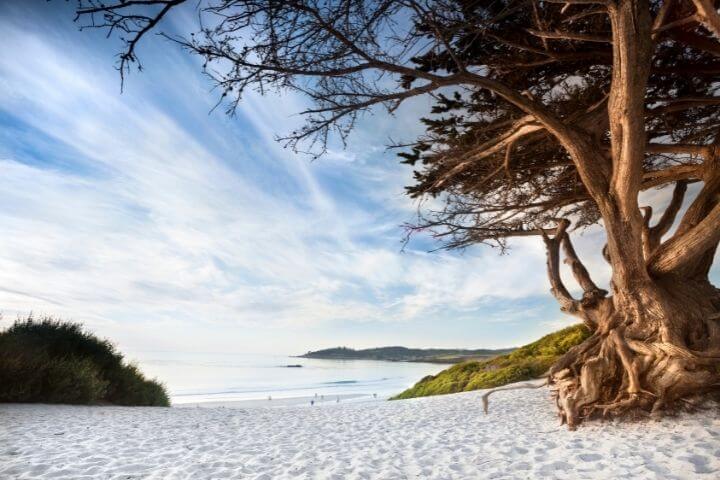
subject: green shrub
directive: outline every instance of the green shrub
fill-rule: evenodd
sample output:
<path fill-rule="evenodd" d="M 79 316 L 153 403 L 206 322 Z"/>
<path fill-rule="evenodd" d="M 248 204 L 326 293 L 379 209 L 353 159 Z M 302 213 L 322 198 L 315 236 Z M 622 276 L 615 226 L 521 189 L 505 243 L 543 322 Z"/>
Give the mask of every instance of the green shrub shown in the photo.
<path fill-rule="evenodd" d="M 404 399 L 425 396 L 436 395 L 496 387 L 538 377 L 545 373 L 560 356 L 589 337 L 590 333 L 584 325 L 575 325 L 545 336 L 537 341 L 519 348 L 508 354 L 481 361 L 471 361 L 455 365 L 434 376 L 425 377 L 409 389 L 397 395 L 392 399 Z"/>
<path fill-rule="evenodd" d="M 84 404 L 93 403 L 104 396 L 108 383 L 101 378 L 101 373 L 95 364 L 90 359 L 70 358 L 47 362 L 42 372 L 44 388 L 43 401 L 49 403 L 65 403 Z"/>
<path fill-rule="evenodd" d="M 110 342 L 100 339 L 85 331 L 78 324 L 58 321 L 49 317 L 36 320 L 31 316 L 23 320 L 19 320 L 0 334 L 0 402 L 33 402 L 86 404 L 109 403 L 122 405 L 169 406 L 169 400 L 164 386 L 156 381 L 146 379 L 136 366 L 125 364 L 122 357 Z"/>
<path fill-rule="evenodd" d="M 112 370 L 107 377 L 110 382 L 107 395 L 107 400 L 113 404 L 124 405 L 144 405 L 148 406 L 161 405 L 169 405 L 169 400 L 167 394 L 163 386 L 154 381 L 147 380 L 135 365 L 129 364 L 120 369 Z"/>

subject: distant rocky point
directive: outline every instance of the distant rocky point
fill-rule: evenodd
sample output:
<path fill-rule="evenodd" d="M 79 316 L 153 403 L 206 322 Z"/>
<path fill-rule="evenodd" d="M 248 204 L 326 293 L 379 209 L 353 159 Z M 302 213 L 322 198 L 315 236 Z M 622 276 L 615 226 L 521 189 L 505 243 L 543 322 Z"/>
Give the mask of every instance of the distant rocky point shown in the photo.
<path fill-rule="evenodd" d="M 485 359 L 512 352 L 515 348 L 499 349 L 478 349 L 474 350 L 462 349 L 416 349 L 397 346 L 355 350 L 350 348 L 340 347 L 308 352 L 300 357 L 304 358 L 350 360 L 374 360 L 408 362 L 423 362 L 452 364 L 470 360 Z"/>

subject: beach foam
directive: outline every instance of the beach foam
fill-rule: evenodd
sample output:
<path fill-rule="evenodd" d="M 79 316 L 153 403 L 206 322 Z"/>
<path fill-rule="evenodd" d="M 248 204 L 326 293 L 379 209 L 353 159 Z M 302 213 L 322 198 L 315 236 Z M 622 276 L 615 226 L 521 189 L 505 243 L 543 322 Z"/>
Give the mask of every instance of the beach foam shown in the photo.
<path fill-rule="evenodd" d="M 499 392 L 491 398 L 490 414 L 483 416 L 479 392 L 390 402 L 353 403 L 280 408 L 147 408 L 32 405 L 0 405 L 0 479 L 174 479 L 509 479 L 513 478 L 602 479 L 687 479 L 720 477 L 720 414 L 715 410 L 658 422 L 589 424 L 572 433 L 559 425 L 546 389 Z"/>

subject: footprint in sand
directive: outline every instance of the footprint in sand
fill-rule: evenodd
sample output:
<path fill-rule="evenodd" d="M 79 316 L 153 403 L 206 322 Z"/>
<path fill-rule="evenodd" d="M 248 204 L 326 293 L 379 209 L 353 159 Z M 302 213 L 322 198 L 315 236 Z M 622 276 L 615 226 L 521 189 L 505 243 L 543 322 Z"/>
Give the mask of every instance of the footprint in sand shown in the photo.
<path fill-rule="evenodd" d="M 691 455 L 687 457 L 686 456 L 686 460 L 693 465 L 695 473 L 699 474 L 703 474 L 712 473 L 714 470 L 708 466 L 709 460 L 707 457 L 700 455 Z"/>
<path fill-rule="evenodd" d="M 587 453 L 585 454 L 580 454 L 576 457 L 580 460 L 584 462 L 592 462 L 601 460 L 603 458 L 602 455 L 598 454 Z"/>
<path fill-rule="evenodd" d="M 544 475 L 554 475 L 558 470 L 563 471 L 572 470 L 572 465 L 566 462 L 560 461 L 556 461 L 551 463 L 543 465 L 540 469 L 539 472 Z"/>

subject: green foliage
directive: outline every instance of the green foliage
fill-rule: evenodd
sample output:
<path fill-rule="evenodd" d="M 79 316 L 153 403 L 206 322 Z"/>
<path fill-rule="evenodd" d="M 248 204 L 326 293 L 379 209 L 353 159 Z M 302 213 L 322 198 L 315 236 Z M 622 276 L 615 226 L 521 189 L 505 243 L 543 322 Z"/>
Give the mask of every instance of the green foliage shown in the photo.
<path fill-rule="evenodd" d="M 392 398 L 401 399 L 461 392 L 496 387 L 519 381 L 536 378 L 546 372 L 560 356 L 589 337 L 590 333 L 584 325 L 575 325 L 545 336 L 537 341 L 517 349 L 510 353 L 487 360 L 466 362 L 451 367 L 434 376 L 425 377 L 409 389 Z"/>
<path fill-rule="evenodd" d="M 36 320 L 31 316 L 23 320 L 19 320 L 0 334 L 0 402 L 33 402 L 86 404 L 109 403 L 120 405 L 169 406 L 169 400 L 164 386 L 156 381 L 146 379 L 136 366 L 126 364 L 110 342 L 100 339 L 85 331 L 78 324 L 59 321 L 49 317 Z"/>

